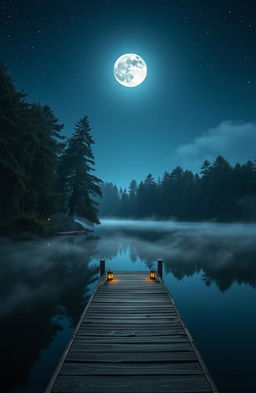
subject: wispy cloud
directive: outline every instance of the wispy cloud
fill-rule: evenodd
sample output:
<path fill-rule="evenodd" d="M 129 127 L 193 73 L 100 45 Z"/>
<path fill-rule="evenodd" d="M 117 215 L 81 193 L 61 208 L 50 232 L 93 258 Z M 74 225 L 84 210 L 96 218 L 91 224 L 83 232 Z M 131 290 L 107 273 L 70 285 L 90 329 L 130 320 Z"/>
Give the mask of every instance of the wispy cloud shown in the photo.
<path fill-rule="evenodd" d="M 175 151 L 179 165 L 185 168 L 197 171 L 205 159 L 212 161 L 215 159 L 217 155 L 222 155 L 233 164 L 237 162 L 242 163 L 255 158 L 256 154 L 256 124 L 252 123 L 247 123 L 228 121 L 224 121 L 214 128 L 208 130 L 200 136 L 193 139 L 192 142 L 178 146 Z"/>

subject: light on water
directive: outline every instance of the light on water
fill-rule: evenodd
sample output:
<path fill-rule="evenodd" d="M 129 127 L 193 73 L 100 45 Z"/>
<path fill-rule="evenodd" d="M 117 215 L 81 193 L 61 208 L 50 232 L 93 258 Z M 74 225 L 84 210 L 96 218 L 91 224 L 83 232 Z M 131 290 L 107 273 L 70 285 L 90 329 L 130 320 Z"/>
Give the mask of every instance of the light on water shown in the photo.
<path fill-rule="evenodd" d="M 0 356 L 5 359 L 0 391 L 13 393 L 24 392 L 44 392 L 47 383 L 98 280 L 100 259 L 106 259 L 106 270 L 156 270 L 156 260 L 160 258 L 164 261 L 163 278 L 171 293 L 185 322 L 191 333 L 220 391 L 227 393 L 254 393 L 253 367 L 256 348 L 255 336 L 256 326 L 256 316 L 254 312 L 256 304 L 256 224 L 183 223 L 173 222 L 103 220 L 93 236 L 89 240 L 82 236 L 71 238 L 60 238 L 22 242 L 0 241 L 0 250 L 2 257 L 0 280 L 2 294 L 1 299 L 0 323 L 1 336 L 5 338 L 5 342 L 1 344 Z"/>

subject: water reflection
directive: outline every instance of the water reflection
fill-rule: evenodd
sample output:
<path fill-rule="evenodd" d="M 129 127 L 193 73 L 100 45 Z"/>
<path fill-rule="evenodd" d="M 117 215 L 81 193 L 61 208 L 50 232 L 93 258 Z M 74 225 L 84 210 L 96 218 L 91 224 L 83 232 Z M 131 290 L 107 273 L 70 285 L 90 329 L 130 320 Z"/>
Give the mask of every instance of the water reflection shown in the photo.
<path fill-rule="evenodd" d="M 97 241 L 92 239 L 86 243 L 85 241 L 78 243 L 70 242 L 65 240 L 61 241 L 46 242 L 42 241 L 21 243 L 14 246 L 12 242 L 1 241 L 1 274 L 0 278 L 1 298 L 0 330 L 1 342 L 0 356 L 1 360 L 1 372 L 0 391 L 7 393 L 12 391 L 17 386 L 27 386 L 32 367 L 37 361 L 42 350 L 47 348 L 62 328 L 56 317 L 67 318 L 71 325 L 75 325 L 83 310 L 90 294 L 89 286 L 98 279 L 98 266 L 87 263 L 93 258 Z"/>
<path fill-rule="evenodd" d="M 174 277 L 181 287 L 186 280 L 194 281 L 189 277 L 196 278 L 196 292 L 193 292 L 193 299 L 200 298 L 202 287 L 210 293 L 207 287 L 216 282 L 219 295 L 228 289 L 234 282 L 247 284 L 252 287 L 256 288 L 256 225 L 202 223 L 204 224 L 144 221 L 143 222 L 107 220 L 98 227 L 93 237 L 58 238 L 50 240 L 37 240 L 26 242 L 12 242 L 0 238 L 0 289 L 1 293 L 0 322 L 1 346 L 0 351 L 1 371 L 0 392 L 9 393 L 25 392 L 40 393 L 44 391 L 50 377 L 67 343 L 71 329 L 77 322 L 98 279 L 98 260 L 102 258 L 107 259 L 107 266 L 121 270 L 139 270 L 150 269 L 157 258 L 164 259 L 166 283 Z M 181 291 L 185 296 L 183 313 L 187 314 L 186 322 L 193 328 L 196 307 L 188 306 L 188 283 L 186 289 Z M 204 333 L 195 326 L 193 333 L 198 336 L 198 342 L 203 344 Z M 219 299 L 215 293 L 215 306 L 219 313 Z M 40 362 L 41 353 L 47 354 L 44 360 Z M 201 289 L 198 284 L 198 276 L 201 277 Z M 176 296 L 179 302 L 179 294 L 176 290 Z M 243 322 L 248 317 L 243 315 Z M 67 334 L 60 338 L 62 332 Z M 213 352 L 207 349 L 206 354 Z M 226 336 L 222 344 L 224 348 Z M 41 376 L 41 381 L 35 375 Z M 219 319 L 219 314 L 214 316 Z"/>
<path fill-rule="evenodd" d="M 105 220 L 98 231 L 102 239 L 99 245 L 101 254 L 110 260 L 117 257 L 119 253 L 125 251 L 128 255 L 126 264 L 140 260 L 144 262 L 147 268 L 152 268 L 152 262 L 159 258 L 163 259 L 166 273 L 171 273 L 179 280 L 186 276 L 190 276 L 201 271 L 204 283 L 208 286 L 214 281 L 222 292 L 226 290 L 235 282 L 248 284 L 255 288 L 256 284 L 256 224 L 250 224 L 186 223 L 144 221 L 145 222 L 109 220 Z M 125 270 L 125 265 L 119 268 Z"/>

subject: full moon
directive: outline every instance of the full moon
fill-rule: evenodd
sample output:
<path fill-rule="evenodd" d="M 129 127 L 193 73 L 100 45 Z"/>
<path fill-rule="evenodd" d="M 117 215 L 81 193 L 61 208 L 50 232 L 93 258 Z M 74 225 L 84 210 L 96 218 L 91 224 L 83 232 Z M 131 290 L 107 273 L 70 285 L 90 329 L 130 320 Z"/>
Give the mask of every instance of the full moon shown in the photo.
<path fill-rule="evenodd" d="M 135 54 L 124 54 L 117 59 L 114 65 L 114 75 L 117 81 L 121 84 L 127 87 L 134 87 L 142 83 L 146 77 L 147 73 L 147 67 L 145 62 L 139 55 Z"/>

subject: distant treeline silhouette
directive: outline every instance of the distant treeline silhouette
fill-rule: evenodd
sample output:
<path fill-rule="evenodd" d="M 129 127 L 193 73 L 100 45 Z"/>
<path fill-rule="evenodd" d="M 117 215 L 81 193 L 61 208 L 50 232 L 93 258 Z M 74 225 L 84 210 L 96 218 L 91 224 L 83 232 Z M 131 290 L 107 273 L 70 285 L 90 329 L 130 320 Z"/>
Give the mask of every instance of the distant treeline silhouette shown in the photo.
<path fill-rule="evenodd" d="M 57 212 L 62 212 L 71 216 L 78 215 L 93 223 L 98 223 L 97 212 L 97 206 L 94 200 L 94 196 L 100 196 L 99 179 L 92 175 L 94 160 L 92 149 L 93 140 L 88 120 L 86 116 L 76 123 L 73 134 L 69 139 L 60 134 L 63 127 L 49 106 L 31 103 L 26 100 L 26 94 L 17 92 L 13 82 L 8 73 L 7 67 L 0 63 L 0 201 L 0 232 L 8 232 L 8 226 L 23 229 L 27 225 L 29 230 L 38 231 L 45 226 L 49 225 L 49 216 Z"/>
<path fill-rule="evenodd" d="M 131 181 L 128 191 L 124 189 L 119 189 L 111 183 L 104 183 L 102 190 L 103 197 L 100 208 L 100 217 L 141 218 L 153 217 L 161 219 L 175 218 L 179 220 L 208 220 L 231 221 L 256 221 L 256 164 L 252 160 L 242 165 L 238 163 L 232 167 L 222 156 L 218 156 L 213 163 L 206 161 L 202 164 L 200 174 L 194 174 L 189 170 L 184 170 L 178 166 L 171 172 L 166 171 L 157 182 L 150 173 L 139 185 L 135 180 Z"/>

